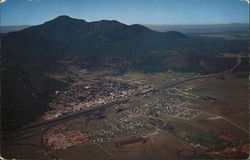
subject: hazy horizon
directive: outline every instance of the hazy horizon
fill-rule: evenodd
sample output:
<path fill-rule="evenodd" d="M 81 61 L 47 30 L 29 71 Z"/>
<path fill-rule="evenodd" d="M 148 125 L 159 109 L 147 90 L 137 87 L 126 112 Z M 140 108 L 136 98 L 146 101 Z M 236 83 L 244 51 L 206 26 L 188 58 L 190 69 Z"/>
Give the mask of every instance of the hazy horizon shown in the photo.
<path fill-rule="evenodd" d="M 247 31 L 248 29 L 248 23 L 229 23 L 225 24 L 140 24 L 152 30 L 158 31 L 161 32 L 172 31 L 176 31 L 184 33 L 197 33 L 216 32 L 235 31 Z M 7 26 L 0 26 L 0 33 L 7 33 L 22 30 L 29 27 L 33 26 L 37 26 L 35 25 L 27 25 L 23 24 L 25 25 Z M 90 21 L 87 23 L 95 22 L 97 21 Z M 56 17 L 52 19 L 50 20 L 56 19 Z M 124 23 L 122 22 L 120 21 L 120 23 Z M 74 17 L 70 17 L 73 18 L 74 20 Z M 41 23 L 42 24 L 46 22 Z M 85 19 L 80 19 L 83 20 Z"/>
<path fill-rule="evenodd" d="M 137 23 L 129 24 L 122 22 L 124 21 L 119 21 L 121 23 L 128 25 L 138 24 L 143 25 L 149 25 L 162 26 L 160 25 L 169 26 L 175 26 L 180 25 L 181 27 L 181 25 L 185 26 L 183 25 L 190 26 L 188 25 L 193 26 L 199 26 L 216 25 L 232 25 L 236 24 L 237 25 L 241 24 L 245 25 L 250 23 L 248 22 L 238 22 L 222 23 L 211 23 L 195 24 L 162 24 L 158 23 L 160 24 L 146 23 Z M 69 15 L 59 15 L 51 19 L 49 19 L 46 21 L 42 22 L 38 24 L 29 25 L 29 24 L 12 25 L 1 25 L 0 27 L 10 27 L 27 26 L 33 26 L 42 24 L 46 22 L 54 19 L 60 16 L 67 16 Z M 118 20 L 114 19 L 102 19 L 90 21 L 87 21 L 86 19 L 82 18 L 77 18 L 69 16 L 69 17 L 74 18 L 72 19 L 76 19 L 85 20 L 87 22 L 92 22 L 104 20 L 110 20 L 110 21 L 114 20 L 118 21 Z"/>

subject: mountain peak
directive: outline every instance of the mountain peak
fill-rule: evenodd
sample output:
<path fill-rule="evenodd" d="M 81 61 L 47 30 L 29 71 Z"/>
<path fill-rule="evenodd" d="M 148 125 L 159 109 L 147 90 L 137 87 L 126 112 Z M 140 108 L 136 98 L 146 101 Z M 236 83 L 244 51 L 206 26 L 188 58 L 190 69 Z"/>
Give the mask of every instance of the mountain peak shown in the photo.
<path fill-rule="evenodd" d="M 64 15 L 62 15 L 55 18 L 56 19 L 74 19 L 69 16 L 65 15 Z"/>
<path fill-rule="evenodd" d="M 53 30 L 61 30 L 59 29 L 65 30 L 69 27 L 73 28 L 77 27 L 75 28 L 80 27 L 87 24 L 87 22 L 85 20 L 81 19 L 72 18 L 72 17 L 66 15 L 62 15 L 60 16 L 59 16 L 49 21 L 45 22 L 42 26 L 40 24 L 40 27 L 45 28 L 49 28 Z"/>
<path fill-rule="evenodd" d="M 76 21 L 87 22 L 85 20 L 81 19 L 72 18 L 72 17 L 66 15 L 62 15 L 60 16 L 59 16 L 54 19 L 50 21 L 47 22 L 68 22 L 71 21 L 69 22 Z"/>

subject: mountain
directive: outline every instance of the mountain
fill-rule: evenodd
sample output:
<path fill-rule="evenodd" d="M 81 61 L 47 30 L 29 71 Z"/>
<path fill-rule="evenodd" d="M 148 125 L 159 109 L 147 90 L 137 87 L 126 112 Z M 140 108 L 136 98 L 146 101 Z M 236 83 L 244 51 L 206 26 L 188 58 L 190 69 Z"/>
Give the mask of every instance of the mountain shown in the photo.
<path fill-rule="evenodd" d="M 114 20 L 104 20 L 92 22 L 87 22 L 84 20 L 72 18 L 64 15 L 39 25 L 30 27 L 16 32 L 12 32 L 2 36 L 1 44 L 2 60 L 4 65 L 10 67 L 29 67 L 34 66 L 41 71 L 46 72 L 52 72 L 62 70 L 61 65 L 57 62 L 61 60 L 66 60 L 85 68 L 92 70 L 105 67 L 124 71 L 131 70 L 137 70 L 145 72 L 158 72 L 163 71 L 169 68 L 185 71 L 204 72 L 215 72 L 224 69 L 224 65 L 219 65 L 218 58 L 214 57 L 220 53 L 247 51 L 247 40 L 223 40 L 216 38 L 208 38 L 188 36 L 176 31 L 160 32 L 152 30 L 144 26 L 136 24 L 132 25 L 127 25 Z M 207 67 L 202 67 L 198 62 L 201 60 L 209 61 Z"/>
<path fill-rule="evenodd" d="M 188 38 L 186 36 L 178 32 L 170 32 L 162 33 L 154 31 L 140 25 L 126 25 L 114 20 L 112 21 L 105 20 L 93 22 L 87 22 L 83 20 L 76 19 L 65 16 L 60 16 L 55 19 L 44 23 L 44 24 L 27 28 L 21 31 L 9 33 L 3 38 L 2 42 L 4 53 L 7 56 L 15 57 L 18 52 L 18 56 L 30 58 L 42 56 L 48 56 L 51 58 L 61 57 L 63 53 L 68 54 L 79 54 L 83 57 L 87 57 L 96 54 L 103 54 L 110 55 L 119 54 L 118 56 L 128 57 L 128 51 L 133 58 L 137 52 L 141 53 L 150 50 L 154 50 L 154 48 L 161 49 L 167 49 L 167 42 L 174 39 L 183 40 Z M 126 51 L 126 56 L 123 52 Z M 23 59 L 24 62 L 28 61 Z"/>
<path fill-rule="evenodd" d="M 76 19 L 66 16 L 60 16 L 56 18 L 41 25 L 30 27 L 23 30 L 19 32 L 11 33 L 10 32 L 9 36 L 16 35 L 17 33 L 24 34 L 34 34 L 37 36 L 45 38 L 51 38 L 63 41 L 69 42 L 69 40 L 64 38 L 69 38 L 76 37 L 76 39 L 71 39 L 70 42 L 74 42 L 82 40 L 81 44 L 82 43 L 89 39 L 94 40 L 106 41 L 119 40 L 130 40 L 135 38 L 139 38 L 145 34 L 153 36 L 162 36 L 162 38 L 166 38 L 171 35 L 171 38 L 174 38 L 175 34 L 177 39 L 181 37 L 184 38 L 185 36 L 180 33 L 176 32 L 168 32 L 165 34 L 151 30 L 141 25 L 136 24 L 134 25 L 126 25 L 114 20 L 104 20 L 93 22 L 89 22 L 89 23 L 84 20 Z"/>
<path fill-rule="evenodd" d="M 132 25 L 127 25 L 114 20 L 104 20 L 92 22 L 87 22 L 84 20 L 72 18 L 68 16 L 59 16 L 59 17 L 40 25 L 30 27 L 20 31 L 8 33 L 2 37 L 2 48 L 3 62 L 10 64 L 32 66 L 26 64 L 36 64 L 40 69 L 45 71 L 59 69 L 57 61 L 63 59 L 72 60 L 77 63 L 88 69 L 93 69 L 107 67 L 111 67 L 110 59 L 119 59 L 119 61 L 112 61 L 115 66 L 122 64 L 126 61 L 126 65 L 120 65 L 122 70 L 139 70 L 149 72 L 162 71 L 173 66 L 169 65 L 167 58 L 177 59 L 177 65 L 180 57 L 191 57 L 188 55 L 192 54 L 193 59 L 185 58 L 187 62 L 188 66 L 177 67 L 177 68 L 191 71 L 210 70 L 212 68 L 201 68 L 197 62 L 201 57 L 210 57 L 222 52 L 238 51 L 246 41 L 223 41 L 216 39 L 205 39 L 187 36 L 179 32 L 172 31 L 166 32 L 159 32 L 151 30 L 144 26 L 136 24 Z M 209 65 L 213 68 L 215 65 Z M 245 47 L 241 49 L 247 50 Z"/>

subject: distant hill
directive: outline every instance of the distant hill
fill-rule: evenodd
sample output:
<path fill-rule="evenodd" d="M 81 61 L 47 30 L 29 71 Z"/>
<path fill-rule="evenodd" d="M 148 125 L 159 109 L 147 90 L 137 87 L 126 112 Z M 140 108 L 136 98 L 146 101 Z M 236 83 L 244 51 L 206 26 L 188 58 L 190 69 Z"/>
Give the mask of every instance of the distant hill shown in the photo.
<path fill-rule="evenodd" d="M 0 33 L 7 33 L 17 31 L 18 31 L 22 30 L 31 26 L 27 25 L 22 25 L 20 26 L 0 26 Z"/>
<path fill-rule="evenodd" d="M 249 24 L 243 23 L 234 23 L 230 24 L 220 24 L 202 25 L 157 25 L 151 24 L 153 25 L 147 24 L 143 25 L 153 30 L 159 31 L 161 32 L 172 31 L 176 31 L 184 33 L 213 33 L 232 32 L 248 32 L 249 28 Z"/>
<path fill-rule="evenodd" d="M 0 38 L 4 36 L 5 34 L 4 33 L 0 33 Z"/>
<path fill-rule="evenodd" d="M 249 28 L 249 24 L 245 23 L 234 23 L 230 24 L 219 24 L 197 25 L 184 25 L 186 24 L 178 25 L 169 25 L 145 24 L 141 24 L 144 26 L 152 30 L 158 31 L 160 32 L 175 31 L 183 33 L 189 33 L 187 34 L 194 33 L 198 34 L 209 33 L 215 33 L 234 32 L 248 32 Z M 0 33 L 6 33 L 18 31 L 22 30 L 26 28 L 31 27 L 30 25 L 22 25 L 20 26 L 0 26 Z"/>

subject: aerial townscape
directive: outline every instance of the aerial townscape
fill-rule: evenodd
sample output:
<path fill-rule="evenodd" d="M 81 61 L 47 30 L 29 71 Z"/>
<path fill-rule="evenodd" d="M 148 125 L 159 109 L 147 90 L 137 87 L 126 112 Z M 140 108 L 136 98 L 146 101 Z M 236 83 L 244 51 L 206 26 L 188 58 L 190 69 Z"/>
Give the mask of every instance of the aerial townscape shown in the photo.
<path fill-rule="evenodd" d="M 124 0 L 119 1 L 107 0 L 103 1 L 91 0 L 70 2 L 65 0 L 32 0 L 28 1 L 0 0 L 0 4 L 3 14 L 3 24 L 0 28 L 1 58 L 1 136 L 0 159 L 37 159 L 94 160 L 225 160 L 239 160 L 249 158 L 249 46 L 249 26 L 245 14 L 250 1 L 230 0 L 205 0 L 201 1 L 187 0 L 178 1 Z M 228 11 L 234 10 L 234 16 L 230 16 Z M 34 11 L 34 14 L 28 14 L 27 11 Z M 178 13 L 182 9 L 186 14 Z M 13 10 L 17 14 L 9 14 Z"/>

